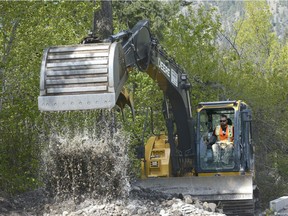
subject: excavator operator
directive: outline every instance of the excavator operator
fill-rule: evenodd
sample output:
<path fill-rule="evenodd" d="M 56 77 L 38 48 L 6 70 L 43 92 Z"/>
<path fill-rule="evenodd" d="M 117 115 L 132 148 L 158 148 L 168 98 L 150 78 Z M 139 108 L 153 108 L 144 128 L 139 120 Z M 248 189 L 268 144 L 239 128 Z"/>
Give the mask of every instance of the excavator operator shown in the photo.
<path fill-rule="evenodd" d="M 225 165 L 229 164 L 229 160 L 232 154 L 234 137 L 234 128 L 232 125 L 228 124 L 228 120 L 229 120 L 226 115 L 222 114 L 220 117 L 220 125 L 216 126 L 210 139 L 209 143 L 212 147 L 214 162 L 217 163 L 221 162 L 225 164 Z M 221 151 L 223 148 L 224 152 L 224 153 L 222 157 L 221 156 Z"/>

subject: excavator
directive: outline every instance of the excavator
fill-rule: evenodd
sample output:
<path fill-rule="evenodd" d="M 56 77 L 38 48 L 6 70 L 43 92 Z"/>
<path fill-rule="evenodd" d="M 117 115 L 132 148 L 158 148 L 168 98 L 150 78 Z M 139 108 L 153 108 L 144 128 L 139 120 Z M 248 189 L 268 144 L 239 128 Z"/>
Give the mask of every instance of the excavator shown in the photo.
<path fill-rule="evenodd" d="M 252 113 L 250 108 L 244 101 L 234 100 L 198 103 L 197 117 L 192 117 L 190 96 L 191 86 L 187 73 L 161 48 L 157 40 L 150 35 L 149 20 L 141 20 L 131 29 L 117 33 L 101 41 L 96 41 L 88 37 L 81 44 L 65 46 L 50 47 L 44 50 L 40 74 L 40 95 L 38 99 L 38 106 L 40 111 L 55 111 L 101 109 L 111 109 L 116 106 L 129 105 L 129 95 L 123 89 L 131 69 L 135 68 L 149 75 L 158 85 L 162 91 L 164 96 L 162 109 L 165 120 L 167 132 L 151 136 L 145 145 L 141 160 L 141 177 L 134 184 L 140 187 L 163 192 L 163 193 L 189 195 L 200 200 L 218 203 L 226 215 L 253 215 L 255 200 L 253 194 L 255 188 L 254 181 L 254 150 L 251 131 Z M 220 118 L 224 113 L 229 120 L 229 124 L 234 126 L 234 134 L 233 147 L 228 164 L 213 161 L 213 151 L 209 143 L 215 127 L 219 124 Z M 222 149 L 220 153 L 222 158 L 224 153 Z"/>

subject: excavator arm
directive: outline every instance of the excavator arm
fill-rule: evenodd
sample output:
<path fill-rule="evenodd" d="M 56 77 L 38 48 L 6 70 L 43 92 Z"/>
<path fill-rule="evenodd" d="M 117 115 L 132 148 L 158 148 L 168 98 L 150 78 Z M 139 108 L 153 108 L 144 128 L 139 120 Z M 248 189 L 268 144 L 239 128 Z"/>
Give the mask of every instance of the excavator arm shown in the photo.
<path fill-rule="evenodd" d="M 102 43 L 86 43 L 79 45 L 51 47 L 45 50 L 41 66 L 40 85 L 40 95 L 38 99 L 39 110 L 46 111 L 81 110 L 94 109 L 112 108 L 117 104 L 123 106 L 126 102 L 122 101 L 128 98 L 126 93 L 120 97 L 124 84 L 127 81 L 129 69 L 137 67 L 141 71 L 146 73 L 157 82 L 164 94 L 169 100 L 172 109 L 173 119 L 171 119 L 176 126 L 179 139 L 178 149 L 184 154 L 193 148 L 193 136 L 187 136 L 193 128 L 189 92 L 191 88 L 187 75 L 160 47 L 156 39 L 152 38 L 149 29 L 149 22 L 146 20 L 138 22 L 130 31 L 123 31 L 115 35 L 111 36 Z M 172 136 L 170 139 L 172 143 Z"/>

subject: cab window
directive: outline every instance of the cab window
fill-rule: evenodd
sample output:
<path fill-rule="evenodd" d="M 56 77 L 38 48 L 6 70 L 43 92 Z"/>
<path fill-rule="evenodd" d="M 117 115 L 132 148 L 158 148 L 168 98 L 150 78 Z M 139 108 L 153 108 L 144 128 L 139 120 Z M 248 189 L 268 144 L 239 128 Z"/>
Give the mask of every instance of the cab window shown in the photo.
<path fill-rule="evenodd" d="M 200 156 L 200 165 L 201 169 L 213 170 L 215 169 L 219 170 L 220 169 L 233 169 L 234 167 L 233 152 L 229 152 L 231 153 L 231 159 L 228 160 L 229 154 L 225 154 L 223 145 L 223 149 L 219 148 L 217 157 L 221 159 L 226 158 L 225 162 L 229 161 L 229 163 L 221 163 L 221 160 L 216 162 L 215 157 L 215 152 L 213 152 L 212 143 L 217 143 L 216 137 L 212 135 L 214 131 L 217 126 L 220 125 L 220 116 L 223 114 L 227 116 L 228 124 L 233 126 L 234 122 L 234 114 L 235 112 L 233 108 L 224 109 L 204 109 L 200 112 L 199 116 L 199 134 L 200 144 L 199 148 Z M 232 150 L 233 151 L 233 147 Z"/>

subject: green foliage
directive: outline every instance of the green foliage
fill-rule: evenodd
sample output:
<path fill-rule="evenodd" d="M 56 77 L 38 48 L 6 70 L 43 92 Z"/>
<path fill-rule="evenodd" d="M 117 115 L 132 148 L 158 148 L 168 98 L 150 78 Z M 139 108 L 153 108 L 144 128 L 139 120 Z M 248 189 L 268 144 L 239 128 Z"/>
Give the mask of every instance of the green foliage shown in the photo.
<path fill-rule="evenodd" d="M 270 21 L 272 17 L 272 15 L 266 2 L 259 2 L 245 1 L 245 10 L 246 12 L 244 18 L 236 23 L 235 27 L 238 31 L 237 34 L 236 43 L 238 47 L 241 47 L 240 51 L 240 55 L 246 60 L 251 59 L 255 60 L 252 69 L 256 76 L 259 72 L 259 77 L 265 73 L 269 72 L 270 68 L 268 59 L 272 57 L 272 53 L 278 48 L 277 40 L 276 39 L 276 34 L 272 30 L 272 26 Z"/>
<path fill-rule="evenodd" d="M 222 81 L 227 89 L 227 93 L 232 98 L 244 99 L 252 107 L 254 123 L 253 126 L 253 138 L 256 149 L 256 182 L 259 186 L 263 204 L 266 205 L 270 200 L 282 195 L 282 191 L 287 191 L 287 186 L 286 181 L 287 175 L 286 160 L 283 156 L 287 150 L 287 121 L 288 117 L 287 106 L 287 73 L 285 70 L 287 63 L 287 44 L 282 44 L 277 39 L 276 34 L 272 31 L 271 18 L 271 14 L 266 2 L 260 1 L 245 1 L 245 16 L 234 25 L 234 35 L 231 35 L 230 49 L 225 49 L 220 52 L 224 59 L 221 62 L 223 66 L 223 74 L 226 78 Z"/>
<path fill-rule="evenodd" d="M 113 113 L 106 111 L 98 112 L 94 111 L 80 112 L 40 113 L 37 107 L 37 97 L 39 93 L 39 73 L 42 56 L 42 51 L 45 47 L 78 43 L 86 36 L 92 25 L 93 10 L 99 7 L 98 1 L 95 8 L 93 2 L 76 2 L 54 1 L 52 2 L 1 2 L 0 7 L 2 12 L 0 22 L 0 55 L 1 60 L 0 67 L 1 101 L 0 123 L 1 143 L 0 162 L 1 177 L 0 190 L 4 190 L 10 193 L 15 193 L 37 187 L 38 181 L 41 152 L 50 134 L 55 132 L 59 134 L 68 132 L 72 138 L 75 133 L 85 129 L 92 129 L 100 119 L 116 119 Z M 144 75 L 139 73 L 134 80 L 132 75 L 130 86 L 143 81 L 144 85 L 140 87 L 142 91 L 135 93 L 135 102 L 142 101 L 136 108 L 138 114 L 148 107 L 159 110 L 161 99 L 156 103 L 152 100 L 141 96 L 152 94 L 157 85 Z M 158 2 L 144 2 L 148 9 L 153 5 L 153 10 L 142 17 L 156 20 L 153 25 L 153 29 L 159 28 L 163 24 L 160 20 L 169 18 L 168 9 Z M 146 119 L 144 114 L 136 117 L 135 123 L 130 122 L 133 134 L 137 134 L 137 140 L 142 139 L 141 130 Z M 132 8 L 137 9 L 140 3 L 136 1 L 128 5 L 121 5 L 118 12 Z M 126 25 L 116 19 L 115 27 L 116 31 Z M 135 22 L 138 18 L 133 14 L 128 14 L 124 11 L 127 18 L 135 16 Z M 150 122 L 148 128 L 146 134 L 151 133 Z"/>
<path fill-rule="evenodd" d="M 131 111 L 128 109 L 124 109 L 125 120 L 123 121 L 125 129 L 131 132 L 132 139 L 130 147 L 131 151 L 131 158 L 136 146 L 141 146 L 153 132 L 157 134 L 161 131 L 165 130 L 165 122 L 161 111 L 162 109 L 163 94 L 156 83 L 145 73 L 141 73 L 136 69 L 130 73 L 128 84 L 126 86 L 133 97 L 135 107 L 135 119 L 133 119 Z M 113 1 L 112 5 L 115 19 L 114 22 L 115 33 L 121 30 L 126 30 L 131 28 L 139 21 L 145 19 L 150 19 L 150 27 L 152 34 L 161 40 L 163 36 L 163 31 L 166 25 L 166 22 L 179 11 L 179 2 L 175 1 L 170 2 L 152 1 Z"/>
<path fill-rule="evenodd" d="M 162 32 L 166 26 L 166 23 L 179 11 L 179 7 L 180 1 L 145 1 L 129 0 L 121 1 L 123 0 L 113 1 L 113 6 L 115 21 L 115 27 L 116 32 L 124 29 L 131 28 L 139 21 L 145 19 L 149 19 L 150 21 L 152 33 L 156 35 L 159 40 L 162 40 L 163 32 Z"/>
<path fill-rule="evenodd" d="M 135 119 L 133 119 L 131 110 L 125 110 L 125 114 L 126 118 L 125 123 L 126 128 L 131 132 L 136 139 L 138 143 L 143 144 L 142 141 L 146 141 L 146 138 L 152 134 L 152 130 L 153 132 L 158 133 L 162 130 L 164 130 L 165 124 L 161 110 L 162 110 L 163 93 L 162 92 L 157 85 L 147 74 L 141 73 L 135 73 L 131 74 L 130 73 L 129 82 L 126 87 L 131 90 L 131 94 L 133 95 L 133 100 L 135 107 Z M 151 116 L 153 112 L 153 121 L 152 123 Z"/>
<path fill-rule="evenodd" d="M 58 128 L 64 122 L 71 117 L 84 121 L 84 115 L 77 113 L 73 114 L 65 113 L 59 118 L 52 114 L 42 114 L 38 111 L 37 102 L 37 97 L 39 93 L 39 72 L 43 49 L 52 45 L 78 44 L 90 28 L 93 12 L 93 6 L 91 2 L 66 2 L 62 1 L 46 2 L 8 2 L 2 1 L 0 7 L 2 12 L 0 22 L 0 57 L 1 61 L 0 68 L 1 99 L 0 124 L 0 131 L 1 135 L 0 144 L 0 156 L 1 160 L 0 165 L 1 177 L 0 190 L 11 193 L 15 193 L 36 187 L 39 183 L 39 168 L 41 148 L 45 141 L 45 134 L 48 133 L 52 125 L 57 125 Z M 75 126 L 71 124 L 69 126 Z"/>
<path fill-rule="evenodd" d="M 167 27 L 164 32 L 165 39 L 163 43 L 169 54 L 175 58 L 176 62 L 184 68 L 189 75 L 192 84 L 193 104 L 196 105 L 199 101 L 216 100 L 216 91 L 210 88 L 217 82 L 219 74 L 218 58 L 216 40 L 218 32 L 221 31 L 221 24 L 214 8 L 206 8 L 203 6 L 199 6 L 198 8 L 188 7 L 186 11 L 182 14 L 178 14 L 175 18 L 170 20 Z"/>
<path fill-rule="evenodd" d="M 253 133 L 256 150 L 257 182 L 262 192 L 262 198 L 264 202 L 276 197 L 288 188 L 287 181 L 288 175 L 287 166 L 288 120 L 287 98 L 288 80 L 287 70 L 288 64 L 288 44 L 279 41 L 272 29 L 270 12 L 266 3 L 261 1 L 245 1 L 245 16 L 235 24 L 233 35 L 225 35 L 230 41 L 218 39 L 222 33 L 220 20 L 214 8 L 193 5 L 180 10 L 179 2 L 143 1 L 113 1 L 115 34 L 120 30 L 131 28 L 140 19 L 150 19 L 152 31 L 170 56 L 188 73 L 192 84 L 192 97 L 193 111 L 198 102 L 222 99 L 242 99 L 252 106 L 254 120 Z M 71 137 L 81 130 L 95 130 L 95 122 L 105 119 L 113 120 L 111 126 L 122 116 L 108 111 L 65 112 L 57 113 L 39 113 L 37 106 L 37 97 L 39 93 L 39 73 L 43 49 L 50 46 L 79 43 L 91 28 L 93 14 L 94 6 L 93 2 L 63 1 L 27 2 L 0 2 L 0 66 L 0 189 L 10 193 L 15 193 L 36 187 L 42 182 L 38 182 L 41 151 L 47 140 L 47 135 L 56 132 L 60 134 L 69 132 Z M 165 125 L 162 115 L 162 93 L 156 83 L 145 74 L 134 71 L 130 76 L 127 86 L 134 98 L 136 116 L 134 122 L 130 110 L 124 109 L 124 128 L 132 134 L 131 149 L 142 144 L 151 135 L 152 129 L 150 110 L 153 109 L 154 127 L 155 133 L 159 133 Z"/>
<path fill-rule="evenodd" d="M 125 5 L 124 12 L 121 11 L 114 15 L 119 18 L 118 20 L 130 20 L 133 24 L 144 18 L 150 18 L 152 27 L 158 38 L 161 37 L 160 43 L 170 55 L 175 58 L 175 61 L 189 73 L 193 87 L 192 91 L 193 97 L 192 101 L 194 106 L 201 100 L 215 100 L 216 95 L 212 93 L 213 89 L 209 87 L 209 80 L 218 72 L 217 60 L 217 47 L 215 46 L 217 33 L 220 28 L 220 23 L 214 9 L 209 9 L 207 12 L 204 7 L 200 7 L 197 11 L 190 7 L 187 12 L 188 18 L 174 10 L 172 5 L 155 2 L 141 2 L 141 8 L 138 1 L 118 3 L 121 5 Z M 162 102 L 163 94 L 153 80 L 145 74 L 139 73 L 131 73 L 129 79 L 128 87 L 133 95 L 136 113 L 135 121 L 133 121 L 129 110 L 124 111 L 126 118 L 125 125 L 125 129 L 132 132 L 132 138 L 131 149 L 134 150 L 135 146 L 143 145 L 151 134 L 153 129 L 152 122 L 154 123 L 154 131 L 156 134 L 165 129 L 165 122 L 162 115 Z M 153 111 L 153 122 L 151 119 L 151 107 Z M 161 23 L 158 22 L 157 16 L 161 17 Z M 159 5 L 155 10 L 152 4 Z M 165 11 L 165 7 L 170 7 L 171 9 Z M 144 6 L 148 10 L 143 10 Z M 174 14 L 171 18 L 169 14 Z M 134 16 L 135 13 L 140 16 Z M 164 14 L 162 11 L 164 6 Z M 126 18 L 123 18 L 124 14 Z"/>
<path fill-rule="evenodd" d="M 132 163 L 131 165 L 132 173 L 140 176 L 140 171 L 141 171 L 139 158 L 135 158 L 139 152 L 137 152 L 139 148 L 143 147 L 149 137 L 150 137 L 154 134 L 158 134 L 162 131 L 166 131 L 165 125 L 165 121 L 162 114 L 163 92 L 159 88 L 157 84 L 146 74 L 138 71 L 133 72 L 129 76 L 129 80 L 125 87 L 128 89 L 133 100 L 135 112 L 134 118 L 130 109 L 125 108 L 123 111 L 123 115 L 122 122 L 125 130 L 129 132 L 130 136 L 129 151 L 129 157 Z"/>

